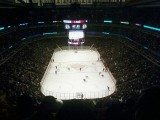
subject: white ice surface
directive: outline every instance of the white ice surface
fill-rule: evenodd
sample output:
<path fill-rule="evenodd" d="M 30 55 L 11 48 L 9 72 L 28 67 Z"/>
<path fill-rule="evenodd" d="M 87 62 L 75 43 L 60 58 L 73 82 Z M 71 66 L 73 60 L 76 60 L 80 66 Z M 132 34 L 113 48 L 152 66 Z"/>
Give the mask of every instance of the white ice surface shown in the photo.
<path fill-rule="evenodd" d="M 87 99 L 95 98 L 99 98 L 107 96 L 111 94 L 115 91 L 115 84 L 112 77 L 109 73 L 109 71 L 103 71 L 105 68 L 102 62 L 103 61 L 98 60 L 100 57 L 98 52 L 97 51 L 87 50 L 63 50 L 61 51 L 55 52 L 53 55 L 46 71 L 41 82 L 41 90 L 44 95 L 50 95 L 55 97 L 59 99 L 69 99 L 82 98 L 81 94 L 83 94 L 83 98 L 89 98 Z"/>

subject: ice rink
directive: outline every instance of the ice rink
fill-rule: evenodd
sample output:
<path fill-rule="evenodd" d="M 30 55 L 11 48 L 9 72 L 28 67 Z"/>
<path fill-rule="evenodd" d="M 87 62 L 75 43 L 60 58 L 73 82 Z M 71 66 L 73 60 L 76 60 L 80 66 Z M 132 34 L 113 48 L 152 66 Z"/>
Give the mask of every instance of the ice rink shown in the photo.
<path fill-rule="evenodd" d="M 45 96 L 50 95 L 62 100 L 67 99 L 87 99 L 100 98 L 105 97 L 111 94 L 115 91 L 115 80 L 114 78 L 108 69 L 104 65 L 100 58 L 99 52 L 95 50 L 85 49 L 75 49 L 77 50 L 71 49 L 67 49 L 69 50 L 61 50 L 54 52 L 50 62 L 42 79 L 41 84 L 41 90 L 42 92 Z"/>

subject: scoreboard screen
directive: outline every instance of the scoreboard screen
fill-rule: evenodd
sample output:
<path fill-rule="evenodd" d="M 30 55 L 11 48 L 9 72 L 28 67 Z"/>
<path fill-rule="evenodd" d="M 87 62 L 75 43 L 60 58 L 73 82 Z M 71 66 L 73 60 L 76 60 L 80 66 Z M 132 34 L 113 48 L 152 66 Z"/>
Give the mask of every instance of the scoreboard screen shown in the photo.
<path fill-rule="evenodd" d="M 80 24 L 72 24 L 72 29 L 80 29 Z"/>
<path fill-rule="evenodd" d="M 82 29 L 86 29 L 87 27 L 86 23 L 85 25 L 84 23 L 82 26 Z"/>
<path fill-rule="evenodd" d="M 65 24 L 65 29 L 71 29 L 70 24 Z"/>
<path fill-rule="evenodd" d="M 69 35 L 69 39 L 79 39 L 84 38 L 84 31 L 82 30 L 69 30 L 68 37 Z"/>
<path fill-rule="evenodd" d="M 86 29 L 87 27 L 87 25 L 85 24 L 65 24 L 65 29 L 66 29 L 70 30 L 69 29 L 76 30 L 80 29 L 78 30 L 82 29 Z"/>

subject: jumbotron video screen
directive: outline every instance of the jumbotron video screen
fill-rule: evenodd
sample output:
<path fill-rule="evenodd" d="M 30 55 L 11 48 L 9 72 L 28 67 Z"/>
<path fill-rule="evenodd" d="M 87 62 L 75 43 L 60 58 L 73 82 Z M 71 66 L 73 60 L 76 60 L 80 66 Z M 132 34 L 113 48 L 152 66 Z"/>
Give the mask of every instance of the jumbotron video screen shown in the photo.
<path fill-rule="evenodd" d="M 69 39 L 74 40 L 72 39 L 77 40 L 83 38 L 84 38 L 84 31 L 82 30 L 69 30 L 69 31 L 68 35 Z"/>

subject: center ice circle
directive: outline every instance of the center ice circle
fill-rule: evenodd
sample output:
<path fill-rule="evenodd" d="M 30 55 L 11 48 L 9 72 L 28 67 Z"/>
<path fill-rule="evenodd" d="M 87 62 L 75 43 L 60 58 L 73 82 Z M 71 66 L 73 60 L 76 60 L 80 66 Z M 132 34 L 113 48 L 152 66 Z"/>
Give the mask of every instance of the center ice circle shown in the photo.
<path fill-rule="evenodd" d="M 86 65 L 78 64 L 79 63 L 70 65 L 71 67 L 77 70 L 79 70 L 81 68 L 82 70 L 85 66 Z"/>

